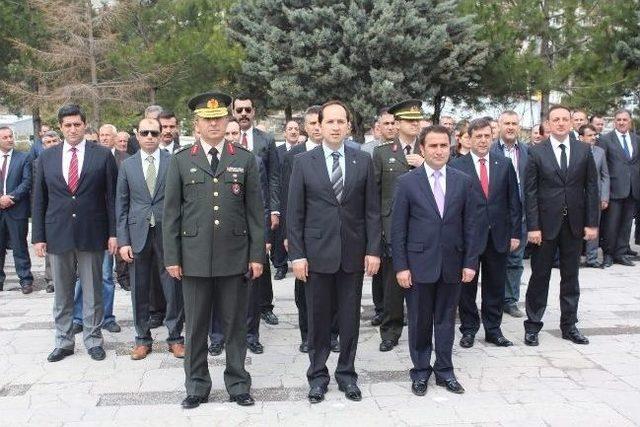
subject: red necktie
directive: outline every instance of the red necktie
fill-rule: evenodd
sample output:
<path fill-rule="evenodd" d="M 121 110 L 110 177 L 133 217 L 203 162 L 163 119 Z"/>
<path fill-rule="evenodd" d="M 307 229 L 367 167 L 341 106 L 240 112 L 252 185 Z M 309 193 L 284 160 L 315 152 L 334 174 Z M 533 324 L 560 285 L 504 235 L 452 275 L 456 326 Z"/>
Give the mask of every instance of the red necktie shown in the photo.
<path fill-rule="evenodd" d="M 68 188 L 71 193 L 75 194 L 78 184 L 78 167 L 77 148 L 75 147 L 71 147 L 72 155 L 69 168 L 68 181 Z"/>
<path fill-rule="evenodd" d="M 6 154 L 2 156 L 4 157 L 4 159 L 2 164 L 2 168 L 0 170 L 0 178 L 2 181 L 0 189 L 0 195 L 4 195 L 5 193 L 5 184 L 6 168 L 8 159 L 8 155 Z"/>
<path fill-rule="evenodd" d="M 486 165 L 486 159 L 482 158 L 479 159 L 480 163 L 480 178 L 481 186 L 486 198 L 488 199 L 489 189 L 489 182 L 487 170 Z"/>
<path fill-rule="evenodd" d="M 248 143 L 247 136 L 246 132 L 243 132 L 242 137 L 242 145 L 246 148 L 248 148 Z"/>

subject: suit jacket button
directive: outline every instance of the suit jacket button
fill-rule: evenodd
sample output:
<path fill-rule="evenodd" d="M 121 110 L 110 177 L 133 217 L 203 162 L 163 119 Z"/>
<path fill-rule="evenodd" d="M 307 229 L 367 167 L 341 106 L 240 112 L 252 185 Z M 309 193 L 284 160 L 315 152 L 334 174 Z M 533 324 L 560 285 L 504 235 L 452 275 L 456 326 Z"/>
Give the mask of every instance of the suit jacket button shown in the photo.
<path fill-rule="evenodd" d="M 218 192 L 215 192 L 213 193 L 214 197 L 218 197 Z"/>
<path fill-rule="evenodd" d="M 214 219 L 214 223 L 216 226 L 220 224 L 220 221 L 216 219 L 215 221 Z"/>
<path fill-rule="evenodd" d="M 73 216 L 71 217 L 76 218 L 76 214 L 75 213 L 71 215 Z"/>

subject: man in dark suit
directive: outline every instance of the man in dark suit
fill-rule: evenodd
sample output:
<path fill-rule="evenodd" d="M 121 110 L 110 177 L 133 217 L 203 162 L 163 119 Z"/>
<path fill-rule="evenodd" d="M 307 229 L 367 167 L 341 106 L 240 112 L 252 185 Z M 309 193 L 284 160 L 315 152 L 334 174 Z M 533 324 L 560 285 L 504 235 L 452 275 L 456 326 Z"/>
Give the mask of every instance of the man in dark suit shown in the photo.
<path fill-rule="evenodd" d="M 610 178 L 610 195 L 609 206 L 604 212 L 603 225 L 602 229 L 604 240 L 604 266 L 608 267 L 615 263 L 627 266 L 635 265 L 627 253 L 629 246 L 631 227 L 636 207 L 636 203 L 640 201 L 640 154 L 637 134 L 631 132 L 631 113 L 626 110 L 620 110 L 615 113 L 614 130 L 601 136 L 598 146 L 604 149 Z"/>
<path fill-rule="evenodd" d="M 160 148 L 165 150 L 171 154 L 175 153 L 181 147 L 179 139 L 180 129 L 177 118 L 173 112 L 169 111 L 163 111 L 157 116 L 161 126 Z"/>
<path fill-rule="evenodd" d="M 44 257 L 47 252 L 51 255 L 51 264 L 55 285 L 54 314 L 56 334 L 56 347 L 47 359 L 52 363 L 60 360 L 74 353 L 73 316 L 73 301 L 76 278 L 79 277 L 83 292 L 83 316 L 84 342 L 90 356 L 95 360 L 103 360 L 105 356 L 101 327 L 104 314 L 102 271 L 105 249 L 114 254 L 117 249 L 115 209 L 115 191 L 117 172 L 115 160 L 108 149 L 97 144 L 87 143 L 84 138 L 86 123 L 85 115 L 77 105 L 66 105 L 58 111 L 58 120 L 65 139 L 64 143 L 41 152 L 35 183 L 32 242 L 37 256 Z"/>
<path fill-rule="evenodd" d="M 420 153 L 417 137 L 420 131 L 420 122 L 424 117 L 421 109 L 422 101 L 415 99 L 403 101 L 389 108 L 388 112 L 393 115 L 398 129 L 398 137 L 390 142 L 380 145 L 374 149 L 373 157 L 374 171 L 377 187 L 377 194 L 381 201 L 382 243 L 382 260 L 380 272 L 382 287 L 382 292 L 378 290 L 382 312 L 382 320 L 380 326 L 381 342 L 378 349 L 383 352 L 392 350 L 398 343 L 404 324 L 404 289 L 398 285 L 393 267 L 391 248 L 391 222 L 393 198 L 397 178 L 406 172 L 422 165 L 424 160 Z M 372 280 L 372 293 L 376 296 L 374 284 Z M 378 303 L 374 297 L 374 305 L 378 312 Z"/>
<path fill-rule="evenodd" d="M 23 294 L 30 294 L 33 290 L 33 276 L 31 272 L 31 262 L 28 249 L 27 240 L 28 226 L 31 200 L 32 174 L 32 160 L 29 153 L 14 150 L 15 143 L 12 129 L 6 126 L 0 126 L 0 291 L 2 290 L 6 276 L 4 270 L 6 252 L 9 242 L 13 251 L 16 272 L 18 276 L 21 289 Z"/>
<path fill-rule="evenodd" d="M 449 131 L 445 126 L 437 125 L 423 129 L 418 138 L 425 161 L 423 166 L 415 169 L 398 178 L 392 213 L 392 250 L 394 267 L 399 285 L 405 288 L 408 314 L 409 349 L 413 366 L 410 372 L 413 393 L 421 397 L 426 393 L 429 376 L 435 371 L 437 385 L 445 386 L 450 393 L 463 393 L 464 389 L 456 379 L 453 368 L 452 349 L 455 331 L 455 312 L 458 304 L 462 282 L 469 283 L 475 276 L 478 252 L 475 243 L 477 232 L 475 221 L 477 203 L 474 196 L 471 178 L 462 172 L 446 166 L 450 155 Z M 435 332 L 436 363 L 431 367 L 432 339 Z"/>
<path fill-rule="evenodd" d="M 307 375 L 310 386 L 308 397 L 311 404 L 323 401 L 330 379 L 326 365 L 330 350 L 330 330 L 335 307 L 337 307 L 341 349 L 335 374 L 336 382 L 349 400 L 359 401 L 362 397 L 357 381 L 354 363 L 359 332 L 363 268 L 369 276 L 375 274 L 380 264 L 381 224 L 371 157 L 366 153 L 344 146 L 343 142 L 350 128 L 351 114 L 341 101 L 329 101 L 320 108 L 319 115 L 323 138 L 322 145 L 295 158 L 289 188 L 287 212 L 287 232 L 289 252 L 296 278 L 305 282 L 309 325 L 308 339 L 310 364 Z"/>
<path fill-rule="evenodd" d="M 262 275 L 265 251 L 264 228 L 264 213 L 259 181 L 258 168 L 254 155 L 240 145 L 225 143 L 224 137 L 231 98 L 227 94 L 208 92 L 192 98 L 187 105 L 195 114 L 194 127 L 200 137 L 199 142 L 191 146 L 185 146 L 173 155 L 166 179 L 163 224 L 164 259 L 166 268 L 171 276 L 182 281 L 185 315 L 185 383 L 187 396 L 182 403 L 184 409 L 194 408 L 207 401 L 212 385 L 207 363 L 207 341 L 212 307 L 218 312 L 226 340 L 226 366 L 224 374 L 225 385 L 232 401 L 243 406 L 253 405 L 254 401 L 250 394 L 251 378 L 245 367 L 247 329 L 246 324 L 250 280 L 255 280 Z"/>
<path fill-rule="evenodd" d="M 289 185 L 294 161 L 296 156 L 302 153 L 313 150 L 322 143 L 322 136 L 320 124 L 318 118 L 320 106 L 311 106 L 305 111 L 304 120 L 304 129 L 308 136 L 307 141 L 291 148 L 285 156 L 284 164 L 282 169 L 281 182 L 281 212 L 282 222 L 280 226 L 285 234 L 285 247 L 288 246 L 286 219 Z M 294 284 L 294 297 L 298 312 L 299 329 L 301 334 L 301 343 L 299 347 L 300 352 L 307 353 L 309 349 L 308 338 L 308 313 L 307 308 L 305 286 L 304 282 L 296 278 Z M 336 317 L 334 313 L 334 320 L 331 328 L 330 347 L 332 352 L 339 352 L 338 330 Z"/>
<path fill-rule="evenodd" d="M 232 102 L 232 114 L 239 124 L 241 129 L 240 144 L 257 156 L 261 157 L 269 179 L 269 201 L 271 229 L 275 230 L 279 226 L 280 218 L 280 168 L 277 156 L 275 141 L 273 135 L 262 131 L 254 126 L 256 110 L 251 98 L 246 95 L 238 95 Z M 278 324 L 278 318 L 273 312 L 273 295 L 272 282 L 267 280 L 261 282 L 262 290 L 261 315 L 263 320 L 269 324 L 274 325 Z M 270 269 L 264 273 L 270 275 Z M 265 269 L 270 264 L 266 262 Z"/>
<path fill-rule="evenodd" d="M 123 260 L 131 266 L 132 288 L 131 294 L 136 335 L 134 348 L 131 355 L 132 360 L 144 359 L 150 352 L 153 339 L 151 335 L 149 306 L 151 274 L 153 269 L 157 270 L 160 277 L 164 296 L 167 301 L 165 323 L 168 330 L 167 344 L 170 352 L 177 358 L 184 358 L 184 339 L 181 335 L 184 321 L 182 290 L 180 281 L 170 276 L 164 267 L 163 256 L 162 229 L 163 210 L 166 176 L 171 156 L 167 151 L 159 149 L 160 123 L 153 119 L 142 119 L 138 127 L 138 138 L 141 149 L 123 163 L 119 171 L 117 187 L 116 209 L 119 251 Z"/>
<path fill-rule="evenodd" d="M 586 111 L 579 109 L 575 109 L 571 114 L 571 122 L 573 129 L 570 133 L 570 137 L 572 140 L 579 141 L 579 129 L 584 125 L 589 123 L 588 118 Z"/>
<path fill-rule="evenodd" d="M 550 139 L 530 148 L 525 181 L 525 203 L 529 241 L 535 245 L 531 260 L 532 273 L 526 295 L 525 345 L 538 346 L 538 334 L 543 325 L 542 319 L 546 308 L 551 271 L 556 253 L 559 248 L 560 264 L 560 307 L 561 311 L 560 326 L 563 338 L 578 344 L 588 344 L 588 339 L 576 328 L 579 296 L 578 268 L 583 238 L 588 241 L 597 238 L 599 208 L 598 179 L 595 163 L 589 147 L 581 142 L 571 141 L 569 135 L 571 129 L 570 112 L 566 107 L 558 105 L 550 108 L 548 115 Z"/>
<path fill-rule="evenodd" d="M 510 159 L 517 174 L 522 210 L 521 237 L 519 247 L 508 254 L 507 261 L 505 287 L 504 312 L 513 317 L 523 317 L 524 313 L 518 308 L 522 275 L 524 270 L 524 265 L 523 261 L 526 244 L 526 228 L 523 190 L 528 156 L 528 150 L 526 145 L 517 139 L 521 128 L 519 115 L 514 111 L 508 110 L 501 113 L 498 121 L 499 127 L 499 139 L 494 142 L 491 148 L 492 153 L 500 154 Z"/>
<path fill-rule="evenodd" d="M 582 126 L 579 130 L 580 141 L 590 146 L 595 163 L 598 176 L 598 190 L 600 198 L 600 216 L 602 211 L 606 210 L 608 206 L 610 195 L 610 180 L 605 152 L 601 147 L 596 146 L 598 134 L 595 126 L 588 124 Z M 585 266 L 593 268 L 602 268 L 603 264 L 599 262 L 597 258 L 599 243 L 599 239 L 594 239 L 586 242 L 585 249 L 586 261 Z"/>
<path fill-rule="evenodd" d="M 472 178 L 477 205 L 475 210 L 477 219 L 479 259 L 482 270 L 482 283 L 481 290 L 482 298 L 481 313 L 485 334 L 485 340 L 498 346 L 505 347 L 513 345 L 511 341 L 505 338 L 501 330 L 506 273 L 506 263 L 508 254 L 519 247 L 521 236 L 522 208 L 516 174 L 510 160 L 499 154 L 490 152 L 492 132 L 490 121 L 479 119 L 471 122 L 467 130 L 471 143 L 470 153 L 451 162 L 450 166 L 464 172 Z M 480 318 L 476 304 L 478 274 L 471 283 L 463 287 L 460 298 L 459 309 L 461 323 L 460 330 L 462 334 L 460 345 L 465 348 L 473 347 L 475 336 L 480 327 Z"/>
<path fill-rule="evenodd" d="M 276 271 L 273 280 L 281 280 L 285 277 L 288 270 L 288 258 L 286 250 L 284 246 L 284 231 L 281 225 L 273 231 L 272 261 Z M 290 120 L 285 123 L 284 132 L 285 142 L 277 147 L 276 151 L 280 170 L 281 178 L 283 174 L 284 164 L 286 155 L 290 150 L 298 144 L 300 133 L 300 126 L 296 120 Z M 285 184 L 281 179 L 280 188 L 280 203 L 282 207 L 286 202 L 283 198 L 283 188 Z M 280 210 L 281 214 L 283 210 L 281 206 Z"/>

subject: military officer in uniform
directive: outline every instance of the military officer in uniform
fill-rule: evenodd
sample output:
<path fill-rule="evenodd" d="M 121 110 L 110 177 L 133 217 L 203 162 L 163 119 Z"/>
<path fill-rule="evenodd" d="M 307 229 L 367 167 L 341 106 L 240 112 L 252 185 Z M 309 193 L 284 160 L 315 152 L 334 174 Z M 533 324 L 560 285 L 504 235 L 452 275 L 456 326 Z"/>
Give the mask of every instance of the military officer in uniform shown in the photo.
<path fill-rule="evenodd" d="M 397 344 L 402 332 L 404 319 L 404 289 L 398 285 L 391 256 L 391 215 L 393 200 L 393 196 L 397 178 L 408 171 L 420 166 L 424 161 L 416 141 L 417 136 L 420 130 L 420 122 L 424 117 L 421 109 L 422 101 L 410 98 L 389 108 L 388 112 L 394 116 L 398 129 L 398 136 L 392 141 L 380 145 L 374 149 L 373 156 L 374 172 L 381 204 L 381 218 L 383 230 L 383 252 L 381 267 L 381 271 L 383 291 L 383 311 L 382 322 L 380 326 L 381 342 L 379 350 L 383 352 L 392 350 Z"/>
<path fill-rule="evenodd" d="M 231 98 L 225 94 L 210 92 L 193 97 L 187 104 L 194 113 L 194 129 L 200 136 L 199 142 L 175 152 L 166 178 L 164 218 L 164 259 L 167 270 L 171 276 L 182 280 L 185 316 L 185 383 L 187 396 L 182 403 L 183 409 L 194 408 L 207 401 L 212 385 L 207 363 L 207 336 L 212 307 L 218 312 L 226 337 L 226 365 L 224 381 L 231 400 L 243 406 L 255 404 L 250 392 L 251 378 L 244 366 L 246 354 L 246 320 L 250 281 L 262 275 L 265 256 L 264 219 L 258 167 L 253 154 L 240 145 L 225 142 L 224 137 Z"/>

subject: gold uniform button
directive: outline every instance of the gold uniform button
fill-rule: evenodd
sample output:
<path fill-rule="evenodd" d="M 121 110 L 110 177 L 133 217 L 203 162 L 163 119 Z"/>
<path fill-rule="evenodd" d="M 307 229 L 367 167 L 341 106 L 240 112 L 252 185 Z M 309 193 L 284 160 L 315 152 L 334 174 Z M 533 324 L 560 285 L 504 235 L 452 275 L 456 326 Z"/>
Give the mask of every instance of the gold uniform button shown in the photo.
<path fill-rule="evenodd" d="M 218 197 L 218 192 L 215 192 L 213 193 L 214 197 Z"/>
<path fill-rule="evenodd" d="M 214 219 L 214 223 L 216 226 L 220 224 L 220 221 L 216 219 L 215 221 Z"/>
<path fill-rule="evenodd" d="M 213 181 L 214 183 L 218 183 L 218 179 L 216 178 L 214 178 Z"/>

